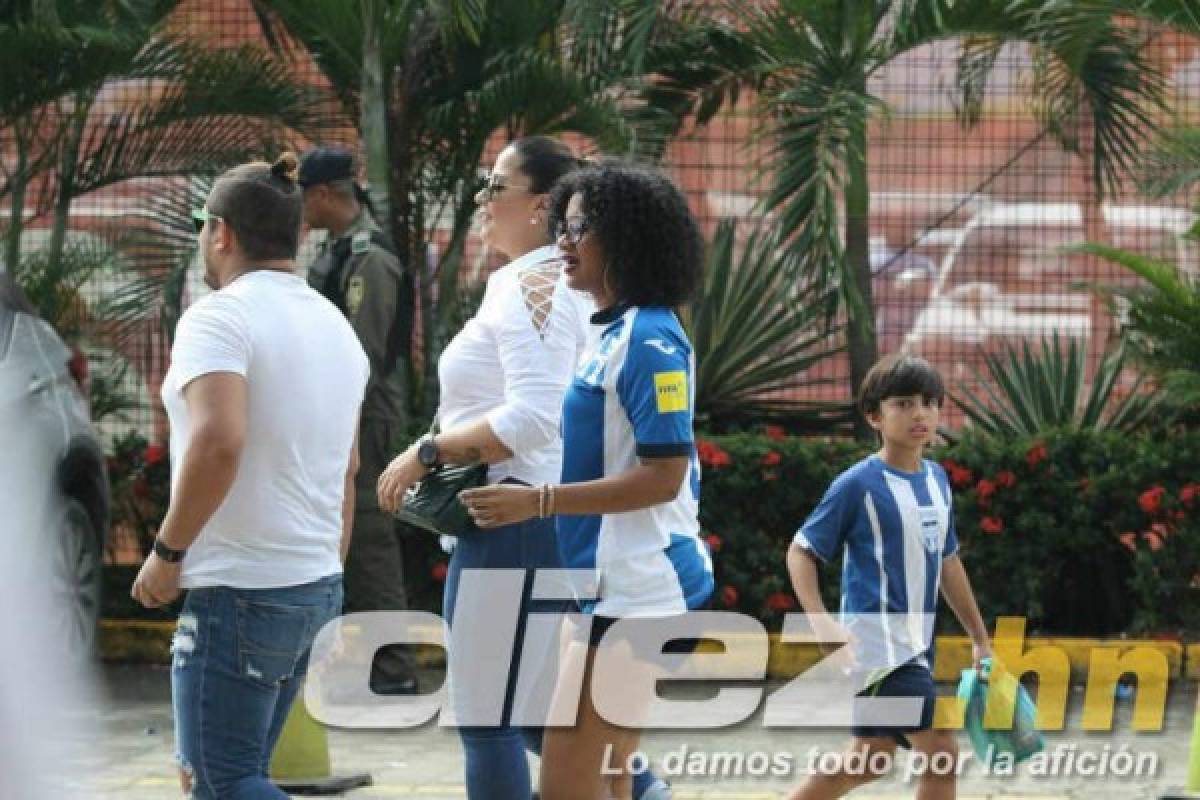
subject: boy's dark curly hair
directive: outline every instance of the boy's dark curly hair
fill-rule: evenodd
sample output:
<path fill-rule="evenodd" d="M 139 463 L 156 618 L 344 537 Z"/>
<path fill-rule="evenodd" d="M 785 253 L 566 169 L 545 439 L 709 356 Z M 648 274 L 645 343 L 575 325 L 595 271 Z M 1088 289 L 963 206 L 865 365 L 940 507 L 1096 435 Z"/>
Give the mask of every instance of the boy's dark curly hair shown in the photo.
<path fill-rule="evenodd" d="M 618 302 L 641 306 L 678 306 L 687 302 L 697 287 L 702 269 L 703 247 L 699 229 L 684 196 L 675 185 L 659 173 L 626 162 L 606 161 L 564 176 L 554 187 L 549 200 L 548 227 L 554 237 L 565 217 L 570 198 L 577 193 L 581 194 L 590 234 L 596 238 L 606 258 L 607 280 Z"/>

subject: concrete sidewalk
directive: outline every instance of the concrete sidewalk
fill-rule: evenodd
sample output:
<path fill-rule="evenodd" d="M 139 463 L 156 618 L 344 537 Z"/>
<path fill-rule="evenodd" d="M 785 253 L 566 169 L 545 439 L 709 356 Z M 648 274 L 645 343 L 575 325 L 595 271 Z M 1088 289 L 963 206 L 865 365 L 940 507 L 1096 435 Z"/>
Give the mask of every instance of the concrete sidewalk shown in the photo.
<path fill-rule="evenodd" d="M 1023 765 L 1010 777 L 985 774 L 976 764 L 969 765 L 959 785 L 959 798 L 973 798 L 1084 798 L 1100 800 L 1152 800 L 1168 793 L 1180 793 L 1186 779 L 1188 749 L 1196 703 L 1196 686 L 1190 681 L 1174 681 L 1162 733 L 1136 734 L 1130 729 L 1131 701 L 1118 702 L 1114 733 L 1083 732 L 1079 726 L 1083 691 L 1072 691 L 1065 731 L 1047 734 L 1047 750 L 1076 756 L 1115 754 L 1124 746 L 1133 754 L 1158 763 L 1152 774 L 1135 777 L 1035 776 Z M 162 667 L 107 666 L 102 669 L 99 720 L 102 736 L 88 759 L 89 796 L 114 800 L 136 800 L 181 797 L 172 761 L 173 743 L 168 670 Z M 643 736 L 643 747 L 656 771 L 662 772 L 663 763 L 678 765 L 685 745 L 693 766 L 719 772 L 740 758 L 746 766 L 740 776 L 670 775 L 678 800 L 764 800 L 779 797 L 805 773 L 812 749 L 837 751 L 847 736 L 841 731 L 765 729 L 758 714 L 742 724 L 714 731 L 652 731 Z M 463 798 L 461 749 L 455 732 L 430 724 L 417 729 L 396 732 L 330 731 L 329 740 L 335 773 L 370 772 L 375 785 L 349 793 L 348 798 Z M 853 795 L 854 799 L 913 797 L 913 787 L 899 774 Z M 752 777 L 750 767 L 772 761 L 786 768 L 781 776 Z M 431 675 L 427 685 L 436 685 L 439 676 Z M 961 748 L 970 749 L 964 735 Z"/>

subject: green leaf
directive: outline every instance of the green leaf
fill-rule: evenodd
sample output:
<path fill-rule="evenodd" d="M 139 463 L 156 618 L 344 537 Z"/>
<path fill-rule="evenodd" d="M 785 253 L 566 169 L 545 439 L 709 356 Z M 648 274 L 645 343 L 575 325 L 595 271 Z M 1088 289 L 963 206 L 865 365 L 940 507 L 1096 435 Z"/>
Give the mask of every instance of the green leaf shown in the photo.
<path fill-rule="evenodd" d="M 1163 401 L 1163 393 L 1143 391 L 1142 377 L 1137 377 L 1128 392 L 1117 394 L 1118 382 L 1126 367 L 1123 346 L 1104 357 L 1098 365 L 1085 399 L 1087 349 L 1075 338 L 1065 342 L 1056 334 L 1042 339 L 1036 352 L 1026 340 L 1018 348 L 1007 344 L 1002 355 L 984 354 L 986 373 L 975 372 L 976 383 L 987 397 L 981 397 L 965 386 L 949 396 L 978 430 L 987 436 L 1003 439 L 1037 436 L 1053 430 L 1112 430 L 1131 432 L 1143 427 Z"/>
<path fill-rule="evenodd" d="M 844 349 L 835 343 L 839 328 L 826 325 L 831 295 L 804 279 L 795 256 L 782 245 L 778 231 L 758 227 L 740 238 L 735 221 L 722 219 L 710 245 L 702 290 L 689 308 L 685 319 L 694 348 L 697 366 L 696 389 L 697 415 L 720 424 L 785 416 L 795 420 L 805 419 L 813 426 L 848 417 L 847 404 L 793 400 L 787 395 L 795 389 L 822 383 L 805 374 Z M 772 304 L 763 306 L 763 297 L 775 298 Z"/>

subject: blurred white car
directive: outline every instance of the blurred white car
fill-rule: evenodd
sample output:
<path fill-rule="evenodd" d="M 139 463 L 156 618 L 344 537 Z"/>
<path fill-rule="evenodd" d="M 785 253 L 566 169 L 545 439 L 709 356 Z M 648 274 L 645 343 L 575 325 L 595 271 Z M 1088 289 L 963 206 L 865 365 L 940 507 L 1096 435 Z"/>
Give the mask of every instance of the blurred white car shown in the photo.
<path fill-rule="evenodd" d="M 21 485 L 21 510 L 6 509 L 2 545 L 6 558 L 37 552 L 47 557 L 51 603 L 32 610 L 52 639 L 65 645 L 65 653 L 88 657 L 94 652 L 97 621 L 100 609 L 102 556 L 109 523 L 110 497 L 104 452 L 92 426 L 85 391 L 87 361 L 81 352 L 68 348 L 50 325 L 39 317 L 7 273 L 0 268 L 0 432 L 0 441 L 25 444 L 19 456 L 10 451 L 0 466 L 0 479 L 6 487 Z"/>
<path fill-rule="evenodd" d="M 983 344 L 990 336 L 1039 338 L 1052 334 L 1085 339 L 1104 321 L 1094 317 L 1102 312 L 1091 293 L 1072 288 L 1073 282 L 1124 283 L 1132 278 L 1120 268 L 1061 251 L 1061 247 L 1087 240 L 1080 205 L 1072 203 L 1002 203 L 987 205 L 960 230 L 942 260 L 927 303 L 905 340 L 909 346 L 919 348 L 927 340 L 939 336 L 961 344 Z M 1196 244 L 1181 238 L 1197 220 L 1190 210 L 1169 207 L 1104 205 L 1102 213 L 1112 245 L 1171 261 L 1193 274 L 1197 267 Z"/>

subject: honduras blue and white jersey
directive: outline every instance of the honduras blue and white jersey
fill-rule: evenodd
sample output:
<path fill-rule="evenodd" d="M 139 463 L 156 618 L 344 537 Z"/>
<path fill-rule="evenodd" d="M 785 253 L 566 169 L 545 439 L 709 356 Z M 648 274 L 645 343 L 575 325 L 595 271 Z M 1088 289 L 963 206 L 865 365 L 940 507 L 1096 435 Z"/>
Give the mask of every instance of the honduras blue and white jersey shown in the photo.
<path fill-rule="evenodd" d="M 699 538 L 698 511 L 700 476 L 693 435 L 694 361 L 691 346 L 675 314 L 668 308 L 619 306 L 593 315 L 587 342 L 574 378 L 565 396 L 562 419 L 563 445 L 562 483 L 584 482 L 618 474 L 637 466 L 639 457 L 690 456 L 690 470 L 674 500 L 638 511 L 586 516 L 558 516 L 557 526 L 565 568 L 594 569 L 598 572 L 600 601 L 586 610 L 606 617 L 650 617 L 674 615 L 703 606 L 713 589 L 712 565 L 707 549 Z"/>
<path fill-rule="evenodd" d="M 928 614 L 926 626 L 913 619 L 907 631 L 894 630 L 894 621 L 880 616 L 881 629 L 890 636 L 911 642 L 913 652 L 923 653 L 919 660 L 926 667 L 931 666 L 932 618 L 937 609 L 942 559 L 957 553 L 958 545 L 953 518 L 951 489 L 945 471 L 936 463 L 923 459 L 920 472 L 910 473 L 890 467 L 877 455 L 870 455 L 838 476 L 793 540 L 825 562 L 834 561 L 844 549 L 840 611 L 845 615 L 896 614 Z M 854 617 L 847 617 L 849 629 L 854 630 Z"/>

